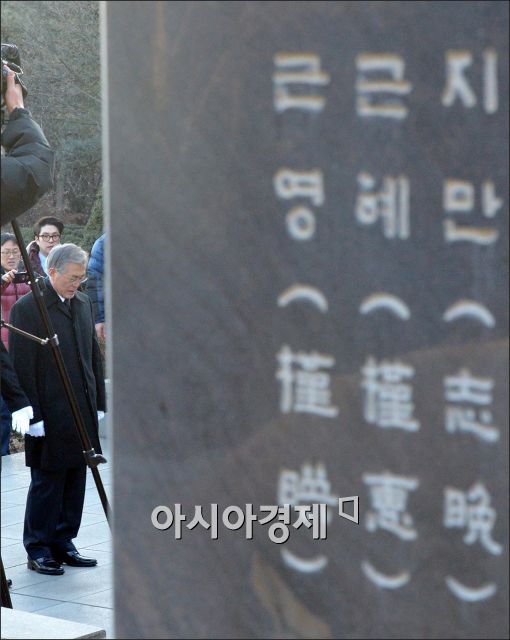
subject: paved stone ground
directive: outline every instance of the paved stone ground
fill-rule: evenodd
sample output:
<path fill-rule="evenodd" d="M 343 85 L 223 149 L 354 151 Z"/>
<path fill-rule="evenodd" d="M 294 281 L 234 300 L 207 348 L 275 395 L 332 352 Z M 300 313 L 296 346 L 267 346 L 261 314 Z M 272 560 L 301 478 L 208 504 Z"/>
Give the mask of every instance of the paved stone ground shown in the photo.
<path fill-rule="evenodd" d="M 91 473 L 88 471 L 84 512 L 79 535 L 75 542 L 77 549 L 86 556 L 98 558 L 98 567 L 82 569 L 65 566 L 65 575 L 49 577 L 28 570 L 26 564 L 26 553 L 22 543 L 22 533 L 26 496 L 30 481 L 29 469 L 24 465 L 24 452 L 2 457 L 1 486 L 1 552 L 7 577 L 12 579 L 11 597 L 13 608 L 97 626 L 106 629 L 106 638 L 114 638 L 111 535 Z M 107 440 L 102 439 L 102 447 L 109 464 L 99 466 L 102 481 L 109 499 L 111 499 L 110 482 L 111 467 Z"/>

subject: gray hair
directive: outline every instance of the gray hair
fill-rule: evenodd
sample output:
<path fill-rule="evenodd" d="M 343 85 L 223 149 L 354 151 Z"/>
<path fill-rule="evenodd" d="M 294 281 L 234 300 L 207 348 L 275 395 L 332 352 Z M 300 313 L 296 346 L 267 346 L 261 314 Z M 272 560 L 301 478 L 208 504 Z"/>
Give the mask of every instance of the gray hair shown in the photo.
<path fill-rule="evenodd" d="M 86 269 L 88 261 L 88 254 L 82 249 L 76 245 L 71 243 L 66 243 L 55 246 L 48 254 L 46 264 L 46 269 L 54 268 L 61 273 L 69 263 L 83 265 Z"/>

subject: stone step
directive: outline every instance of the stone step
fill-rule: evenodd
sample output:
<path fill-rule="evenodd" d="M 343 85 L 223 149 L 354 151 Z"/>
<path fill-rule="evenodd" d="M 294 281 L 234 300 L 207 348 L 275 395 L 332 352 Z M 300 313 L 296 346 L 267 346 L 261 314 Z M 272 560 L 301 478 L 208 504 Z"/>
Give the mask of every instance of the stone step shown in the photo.
<path fill-rule="evenodd" d="M 28 640 L 36 638 L 43 640 L 48 640 L 98 638 L 106 638 L 105 630 L 89 625 L 38 614 L 1 607 L 1 640 Z"/>

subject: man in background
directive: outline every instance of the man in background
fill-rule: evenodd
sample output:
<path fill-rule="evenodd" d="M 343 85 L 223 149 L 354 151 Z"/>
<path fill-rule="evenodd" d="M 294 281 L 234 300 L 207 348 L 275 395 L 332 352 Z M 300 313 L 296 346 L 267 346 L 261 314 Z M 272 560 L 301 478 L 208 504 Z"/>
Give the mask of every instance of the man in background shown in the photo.
<path fill-rule="evenodd" d="M 59 218 L 48 216 L 39 219 L 33 226 L 34 239 L 27 247 L 27 251 L 29 259 L 35 274 L 43 276 L 47 276 L 46 264 L 46 260 L 49 253 L 53 248 L 61 243 L 61 238 L 64 228 L 64 224 Z"/>
<path fill-rule="evenodd" d="M 106 337 L 105 328 L 104 289 L 104 245 L 106 234 L 102 234 L 95 242 L 92 248 L 87 271 L 88 278 L 87 285 L 87 292 L 92 302 L 95 318 L 95 327 L 97 336 L 100 342 L 104 342 Z"/>

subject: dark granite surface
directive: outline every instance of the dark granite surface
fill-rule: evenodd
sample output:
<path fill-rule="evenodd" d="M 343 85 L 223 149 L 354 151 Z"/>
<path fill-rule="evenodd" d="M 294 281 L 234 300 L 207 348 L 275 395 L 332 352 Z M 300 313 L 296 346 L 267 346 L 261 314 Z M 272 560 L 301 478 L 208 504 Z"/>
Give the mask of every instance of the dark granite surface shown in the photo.
<path fill-rule="evenodd" d="M 363 638 L 502 638 L 508 636 L 508 489 L 507 351 L 508 347 L 508 4 L 499 2 L 169 2 L 114 2 L 106 5 L 111 266 L 116 621 L 118 637 Z M 189 522 L 195 505 L 246 505 L 277 505 L 279 481 L 285 471 L 301 473 L 304 465 L 323 465 L 333 497 L 359 495 L 360 525 L 339 518 L 333 507 L 326 541 L 312 541 L 311 530 L 292 530 L 290 540 L 281 546 L 268 540 L 268 526 L 254 525 L 254 540 L 219 523 L 218 541 L 202 528 L 183 529 L 182 540 L 151 526 L 151 512 L 155 506 L 181 504 Z M 313 107 L 283 109 L 274 94 L 285 70 L 276 54 L 306 54 L 315 83 L 286 84 L 290 95 L 312 98 Z M 396 232 L 391 232 L 392 208 L 370 224 L 361 224 L 358 206 L 362 172 L 374 177 L 374 191 L 396 188 Z M 323 189 L 292 197 L 274 182 L 280 170 L 313 174 Z M 472 211 L 446 211 L 444 192 L 453 181 L 472 183 Z M 300 241 L 288 231 L 288 215 L 304 207 L 316 231 Z M 402 93 L 364 93 L 362 80 L 392 81 L 403 63 Z M 463 64 L 469 57 L 452 104 L 448 106 L 446 62 Z M 295 356 L 318 353 L 332 360 L 297 359 L 289 373 L 278 359 L 286 344 Z M 470 239 L 448 242 L 443 228 L 447 219 L 474 232 Z M 375 505 L 369 478 L 386 473 L 392 484 Z M 389 104 L 391 116 L 363 115 L 358 104 L 363 96 L 377 107 Z M 378 55 L 383 69 L 362 72 L 364 55 Z M 445 378 L 462 379 L 447 397 Z M 503 205 L 490 207 L 492 184 Z M 283 409 L 285 381 L 290 379 L 288 407 Z M 313 396 L 314 383 L 330 394 Z M 490 89 L 495 67 L 498 91 Z M 483 428 L 465 430 L 470 420 Z"/>

